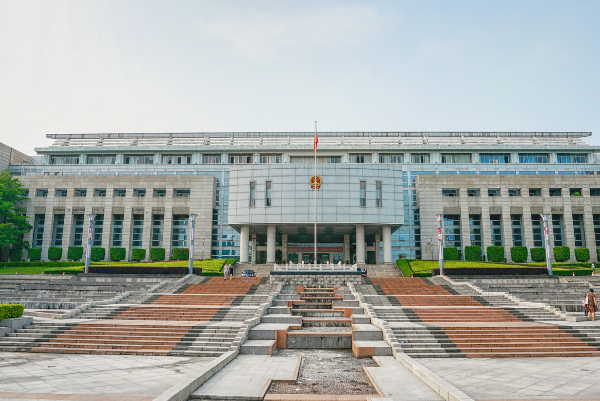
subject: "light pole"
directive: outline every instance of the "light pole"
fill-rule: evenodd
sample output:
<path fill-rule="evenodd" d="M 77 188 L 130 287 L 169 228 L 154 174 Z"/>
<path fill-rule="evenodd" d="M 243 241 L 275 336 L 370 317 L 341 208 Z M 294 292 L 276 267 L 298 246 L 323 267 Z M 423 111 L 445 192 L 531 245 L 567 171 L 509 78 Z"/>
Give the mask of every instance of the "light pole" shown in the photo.
<path fill-rule="evenodd" d="M 444 274 L 444 266 L 443 243 L 443 214 L 437 214 L 436 217 L 437 217 L 438 225 L 438 233 L 439 255 L 439 263 L 440 275 L 443 276 Z"/>
<path fill-rule="evenodd" d="M 543 222 L 544 230 L 545 246 L 546 256 L 546 260 L 548 275 L 553 276 L 552 267 L 551 252 L 550 248 L 549 233 L 549 222 L 550 214 L 548 213 L 541 214 Z"/>
<path fill-rule="evenodd" d="M 93 223 L 95 218 L 95 214 L 88 214 L 89 221 L 88 238 L 86 253 L 85 274 L 89 273 L 89 268 L 91 256 L 91 250 L 93 231 Z"/>
<path fill-rule="evenodd" d="M 192 223 L 190 237 L 189 259 L 189 269 L 188 273 L 193 275 L 193 262 L 194 244 L 195 222 L 195 218 L 198 216 L 195 214 L 189 214 L 189 217 Z"/>

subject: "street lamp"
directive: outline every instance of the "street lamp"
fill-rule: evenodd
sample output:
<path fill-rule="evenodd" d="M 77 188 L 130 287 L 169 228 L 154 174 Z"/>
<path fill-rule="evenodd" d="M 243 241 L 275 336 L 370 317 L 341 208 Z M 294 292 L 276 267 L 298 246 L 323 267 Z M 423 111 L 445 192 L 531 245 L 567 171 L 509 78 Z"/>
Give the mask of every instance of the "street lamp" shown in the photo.
<path fill-rule="evenodd" d="M 95 214 L 88 214 L 89 222 L 88 236 L 88 240 L 86 253 L 85 274 L 89 273 L 89 268 L 91 256 L 91 250 L 93 231 L 93 223 L 95 218 Z"/>
<path fill-rule="evenodd" d="M 438 227 L 438 233 L 439 255 L 439 263 L 440 275 L 443 276 L 444 274 L 444 266 L 443 243 L 443 214 L 437 214 L 436 217 L 437 217 Z"/>
<path fill-rule="evenodd" d="M 189 269 L 188 273 L 193 275 L 193 262 L 194 244 L 195 222 L 195 218 L 198 216 L 195 214 L 189 214 L 189 217 L 192 223 L 191 230 L 190 240 L 189 257 Z"/>
<path fill-rule="evenodd" d="M 550 213 L 543 213 L 541 215 L 543 222 L 544 230 L 545 246 L 546 256 L 546 260 L 548 275 L 553 275 L 552 268 L 551 253 L 550 249 L 549 232 L 549 225 Z"/>

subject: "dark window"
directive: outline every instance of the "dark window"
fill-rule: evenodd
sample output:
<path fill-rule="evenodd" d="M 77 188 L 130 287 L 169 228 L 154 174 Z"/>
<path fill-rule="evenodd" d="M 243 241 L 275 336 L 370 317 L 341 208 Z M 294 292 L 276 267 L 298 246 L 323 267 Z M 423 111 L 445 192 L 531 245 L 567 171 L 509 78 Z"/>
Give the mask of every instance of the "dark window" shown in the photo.
<path fill-rule="evenodd" d="M 48 189 L 37 189 L 36 192 L 36 196 L 39 197 L 47 197 L 48 195 Z"/>
<path fill-rule="evenodd" d="M 166 189 L 155 189 L 157 188 L 153 189 L 153 197 L 165 197 L 166 195 Z"/>
<path fill-rule="evenodd" d="M 55 197 L 67 197 L 68 192 L 67 189 L 56 189 L 55 192 Z"/>
<path fill-rule="evenodd" d="M 500 188 L 488 188 L 488 196 L 491 197 L 497 197 L 501 196 Z"/>
<path fill-rule="evenodd" d="M 468 189 L 467 190 L 467 196 L 472 197 L 480 197 L 480 189 L 478 188 L 470 188 Z"/>
<path fill-rule="evenodd" d="M 529 191 L 529 196 L 532 197 L 537 197 L 541 196 L 541 188 L 530 188 Z"/>
<path fill-rule="evenodd" d="M 96 188 L 95 190 L 94 188 L 94 197 L 106 197 L 106 189 L 100 189 Z"/>
<path fill-rule="evenodd" d="M 519 188 L 510 188 L 508 189 L 509 197 L 516 197 L 521 196 L 521 189 Z"/>
<path fill-rule="evenodd" d="M 366 207 L 366 181 L 360 181 L 360 206 L 362 207 Z"/>
<path fill-rule="evenodd" d="M 451 188 L 443 188 L 442 191 L 442 196 L 445 197 L 458 197 L 459 195 L 459 189 Z"/>
<path fill-rule="evenodd" d="M 190 197 L 190 189 L 174 189 L 173 192 L 173 196 L 176 197 Z"/>
<path fill-rule="evenodd" d="M 560 188 L 550 188 L 549 190 L 549 194 L 550 196 L 554 196 L 558 197 L 562 196 L 562 189 Z"/>
<path fill-rule="evenodd" d="M 114 197 L 125 197 L 126 195 L 126 189 L 114 189 L 113 194 Z"/>
<path fill-rule="evenodd" d="M 74 190 L 74 196 L 77 197 L 86 197 L 87 193 L 87 189 L 81 188 L 79 188 Z"/>
<path fill-rule="evenodd" d="M 145 197 L 146 195 L 146 189 L 140 189 L 138 188 L 133 190 L 133 196 L 136 197 Z"/>
<path fill-rule="evenodd" d="M 582 193 L 582 189 L 580 188 L 570 188 L 569 190 L 570 196 L 581 196 Z"/>

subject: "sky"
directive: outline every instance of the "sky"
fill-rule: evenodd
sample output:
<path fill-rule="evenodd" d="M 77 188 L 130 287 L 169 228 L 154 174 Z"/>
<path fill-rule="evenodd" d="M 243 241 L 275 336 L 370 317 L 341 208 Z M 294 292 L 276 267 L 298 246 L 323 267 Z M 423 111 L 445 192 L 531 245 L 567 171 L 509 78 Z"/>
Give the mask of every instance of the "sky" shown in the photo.
<path fill-rule="evenodd" d="M 600 146 L 600 1 L 504 0 L 403 1 L 301 0 L 246 1 L 64 0 L 45 1 L 1 0 L 0 5 L 0 141 L 28 154 L 51 143 L 45 133 L 255 131 L 312 131 L 316 120 L 320 131 L 588 131 L 594 133 L 587 143 Z"/>

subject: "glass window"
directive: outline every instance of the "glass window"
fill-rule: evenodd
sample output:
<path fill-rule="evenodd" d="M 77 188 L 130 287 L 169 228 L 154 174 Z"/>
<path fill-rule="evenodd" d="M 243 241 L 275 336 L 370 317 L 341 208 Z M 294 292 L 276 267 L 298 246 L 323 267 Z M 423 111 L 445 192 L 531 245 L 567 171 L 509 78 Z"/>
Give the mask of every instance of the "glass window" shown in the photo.
<path fill-rule="evenodd" d="M 497 197 L 501 196 L 500 188 L 488 188 L 488 196 L 491 197 Z"/>
<path fill-rule="evenodd" d="M 543 221 L 540 214 L 532 214 L 531 217 L 532 223 L 532 227 L 533 241 L 534 247 L 544 247 L 545 239 L 543 233 Z"/>
<path fill-rule="evenodd" d="M 191 164 L 192 155 L 190 154 L 184 154 L 180 155 L 162 155 L 162 164 L 174 164 L 176 165 Z"/>
<path fill-rule="evenodd" d="M 48 189 L 37 189 L 36 192 L 36 196 L 39 197 L 47 197 L 48 195 Z"/>
<path fill-rule="evenodd" d="M 501 220 L 502 214 L 490 214 L 491 238 L 491 244 L 494 246 L 503 246 L 502 225 L 502 218 Z"/>
<path fill-rule="evenodd" d="M 349 155 L 349 159 L 350 163 L 371 163 L 372 154 L 364 154 L 358 153 L 354 154 L 352 153 L 350 154 Z"/>
<path fill-rule="evenodd" d="M 205 164 L 220 164 L 221 162 L 221 154 L 203 154 L 202 157 L 202 163 Z"/>
<path fill-rule="evenodd" d="M 265 205 L 266 207 L 270 207 L 271 205 L 271 181 L 266 181 L 265 192 Z"/>
<path fill-rule="evenodd" d="M 380 181 L 376 181 L 376 207 L 382 207 L 382 182 Z"/>
<path fill-rule="evenodd" d="M 150 154 L 141 154 L 139 155 L 124 155 L 124 164 L 141 165 L 149 164 L 153 164 L 154 162 L 154 155 Z"/>
<path fill-rule="evenodd" d="M 132 238 L 132 245 L 131 243 L 132 248 L 142 248 L 143 244 L 143 236 L 144 214 L 135 214 L 133 215 Z"/>
<path fill-rule="evenodd" d="M 575 247 L 580 248 L 585 247 L 586 243 L 585 242 L 585 238 L 584 223 L 583 214 L 573 214 L 573 225 L 574 233 Z"/>
<path fill-rule="evenodd" d="M 510 188 L 508 189 L 509 197 L 521 196 L 521 189 L 519 188 Z"/>
<path fill-rule="evenodd" d="M 65 214 L 54 214 L 54 220 L 52 236 L 52 246 L 62 246 L 63 236 Z"/>
<path fill-rule="evenodd" d="M 115 164 L 116 162 L 116 154 L 90 154 L 86 156 L 86 164 Z"/>
<path fill-rule="evenodd" d="M 522 215 L 518 214 L 511 214 L 511 224 L 512 234 L 513 246 L 523 246 L 523 232 Z"/>
<path fill-rule="evenodd" d="M 549 155 L 546 153 L 519 153 L 519 163 L 549 163 Z"/>
<path fill-rule="evenodd" d="M 173 192 L 173 196 L 176 197 L 190 197 L 190 189 L 174 189 Z"/>
<path fill-rule="evenodd" d="M 72 244 L 74 246 L 82 246 L 83 242 L 84 217 L 84 214 L 73 214 L 73 221 Z"/>
<path fill-rule="evenodd" d="M 158 188 L 160 189 L 155 188 L 154 190 L 153 188 L 153 197 L 165 197 L 166 195 L 166 189 Z"/>
<path fill-rule="evenodd" d="M 470 214 L 469 217 L 470 235 L 470 239 L 471 245 L 476 246 L 482 246 L 481 235 L 481 214 Z"/>
<path fill-rule="evenodd" d="M 343 157 L 339 156 L 317 156 L 317 164 L 341 163 Z M 314 164 L 314 157 L 308 156 L 290 156 L 290 163 L 295 163 Z"/>
<path fill-rule="evenodd" d="M 549 191 L 549 195 L 552 196 L 558 196 L 558 197 L 562 196 L 562 189 L 560 188 L 550 188 Z"/>
<path fill-rule="evenodd" d="M 590 188 L 590 196 L 600 196 L 600 188 Z"/>
<path fill-rule="evenodd" d="M 563 214 L 552 214 L 552 225 L 553 225 L 552 229 L 554 237 L 554 246 L 563 246 L 564 233 L 563 220 Z"/>
<path fill-rule="evenodd" d="M 103 230 L 104 216 L 103 214 L 100 214 L 95 217 L 93 224 L 93 237 L 92 246 L 97 247 L 101 247 L 102 245 Z"/>
<path fill-rule="evenodd" d="M 459 195 L 459 189 L 455 188 L 443 188 L 442 191 L 442 196 L 445 197 L 458 197 Z"/>
<path fill-rule="evenodd" d="M 593 220 L 594 232 L 596 248 L 600 248 L 600 214 L 593 214 Z"/>
<path fill-rule="evenodd" d="M 467 196 L 472 197 L 480 197 L 480 189 L 478 188 L 468 188 L 467 191 Z"/>
<path fill-rule="evenodd" d="M 529 196 L 532 197 L 540 197 L 541 195 L 541 188 L 530 188 L 529 191 Z"/>
<path fill-rule="evenodd" d="M 188 217 L 187 213 L 186 215 L 173 215 L 172 241 L 172 247 L 188 247 Z"/>
<path fill-rule="evenodd" d="M 113 197 L 125 197 L 126 195 L 126 189 L 114 189 L 113 192 Z"/>
<path fill-rule="evenodd" d="M 67 189 L 56 189 L 55 192 L 55 197 L 67 197 L 68 192 Z"/>
<path fill-rule="evenodd" d="M 362 207 L 366 207 L 366 181 L 360 181 L 360 206 Z"/>
<path fill-rule="evenodd" d="M 133 192 L 133 196 L 136 197 L 145 197 L 146 195 L 146 189 L 134 188 Z"/>
<path fill-rule="evenodd" d="M 252 163 L 252 154 L 229 154 L 229 163 L 232 164 L 248 164 Z"/>
<path fill-rule="evenodd" d="M 164 218 L 164 214 L 154 214 L 152 217 L 152 242 L 151 247 L 163 247 Z"/>
<path fill-rule="evenodd" d="M 250 182 L 249 201 L 249 207 L 255 207 L 255 182 Z"/>
<path fill-rule="evenodd" d="M 508 153 L 480 153 L 480 163 L 510 163 L 510 154 Z"/>
<path fill-rule="evenodd" d="M 260 154 L 260 163 L 266 164 L 270 164 L 281 163 L 282 155 L 283 154 Z"/>
<path fill-rule="evenodd" d="M 34 220 L 34 226 L 33 241 L 32 246 L 35 248 L 41 248 L 43 243 L 44 228 L 45 220 L 45 214 L 36 214 Z"/>
<path fill-rule="evenodd" d="M 94 189 L 94 197 L 106 197 L 106 189 L 101 189 L 98 188 Z"/>
<path fill-rule="evenodd" d="M 430 163 L 430 154 L 428 153 L 412 153 L 411 156 L 411 163 Z"/>
<path fill-rule="evenodd" d="M 113 247 L 123 247 L 123 234 L 124 214 L 114 214 L 113 217 L 113 221 L 112 244 Z"/>
<path fill-rule="evenodd" d="M 79 155 L 54 155 L 50 157 L 50 164 L 55 165 L 68 165 L 79 164 Z"/>
<path fill-rule="evenodd" d="M 580 188 L 570 188 L 569 191 L 571 197 L 580 196 L 581 196 L 582 192 L 582 189 Z"/>
<path fill-rule="evenodd" d="M 587 163 L 587 155 L 585 154 L 574 154 L 562 153 L 558 153 L 557 155 L 557 159 L 558 163 Z"/>
<path fill-rule="evenodd" d="M 403 157 L 405 156 L 401 153 L 390 153 L 386 154 L 379 154 L 379 163 L 393 163 L 395 164 L 399 163 L 403 163 Z"/>
<path fill-rule="evenodd" d="M 82 188 L 78 188 L 74 190 L 74 196 L 77 197 L 86 197 L 87 193 L 87 189 Z"/>
<path fill-rule="evenodd" d="M 441 156 L 441 162 L 444 163 L 472 163 L 472 155 L 470 154 L 444 154 L 444 152 Z"/>
<path fill-rule="evenodd" d="M 444 231 L 444 246 L 451 247 L 455 247 L 461 249 L 462 244 L 461 241 L 460 218 L 460 215 L 444 215 L 444 225 L 443 223 Z"/>

